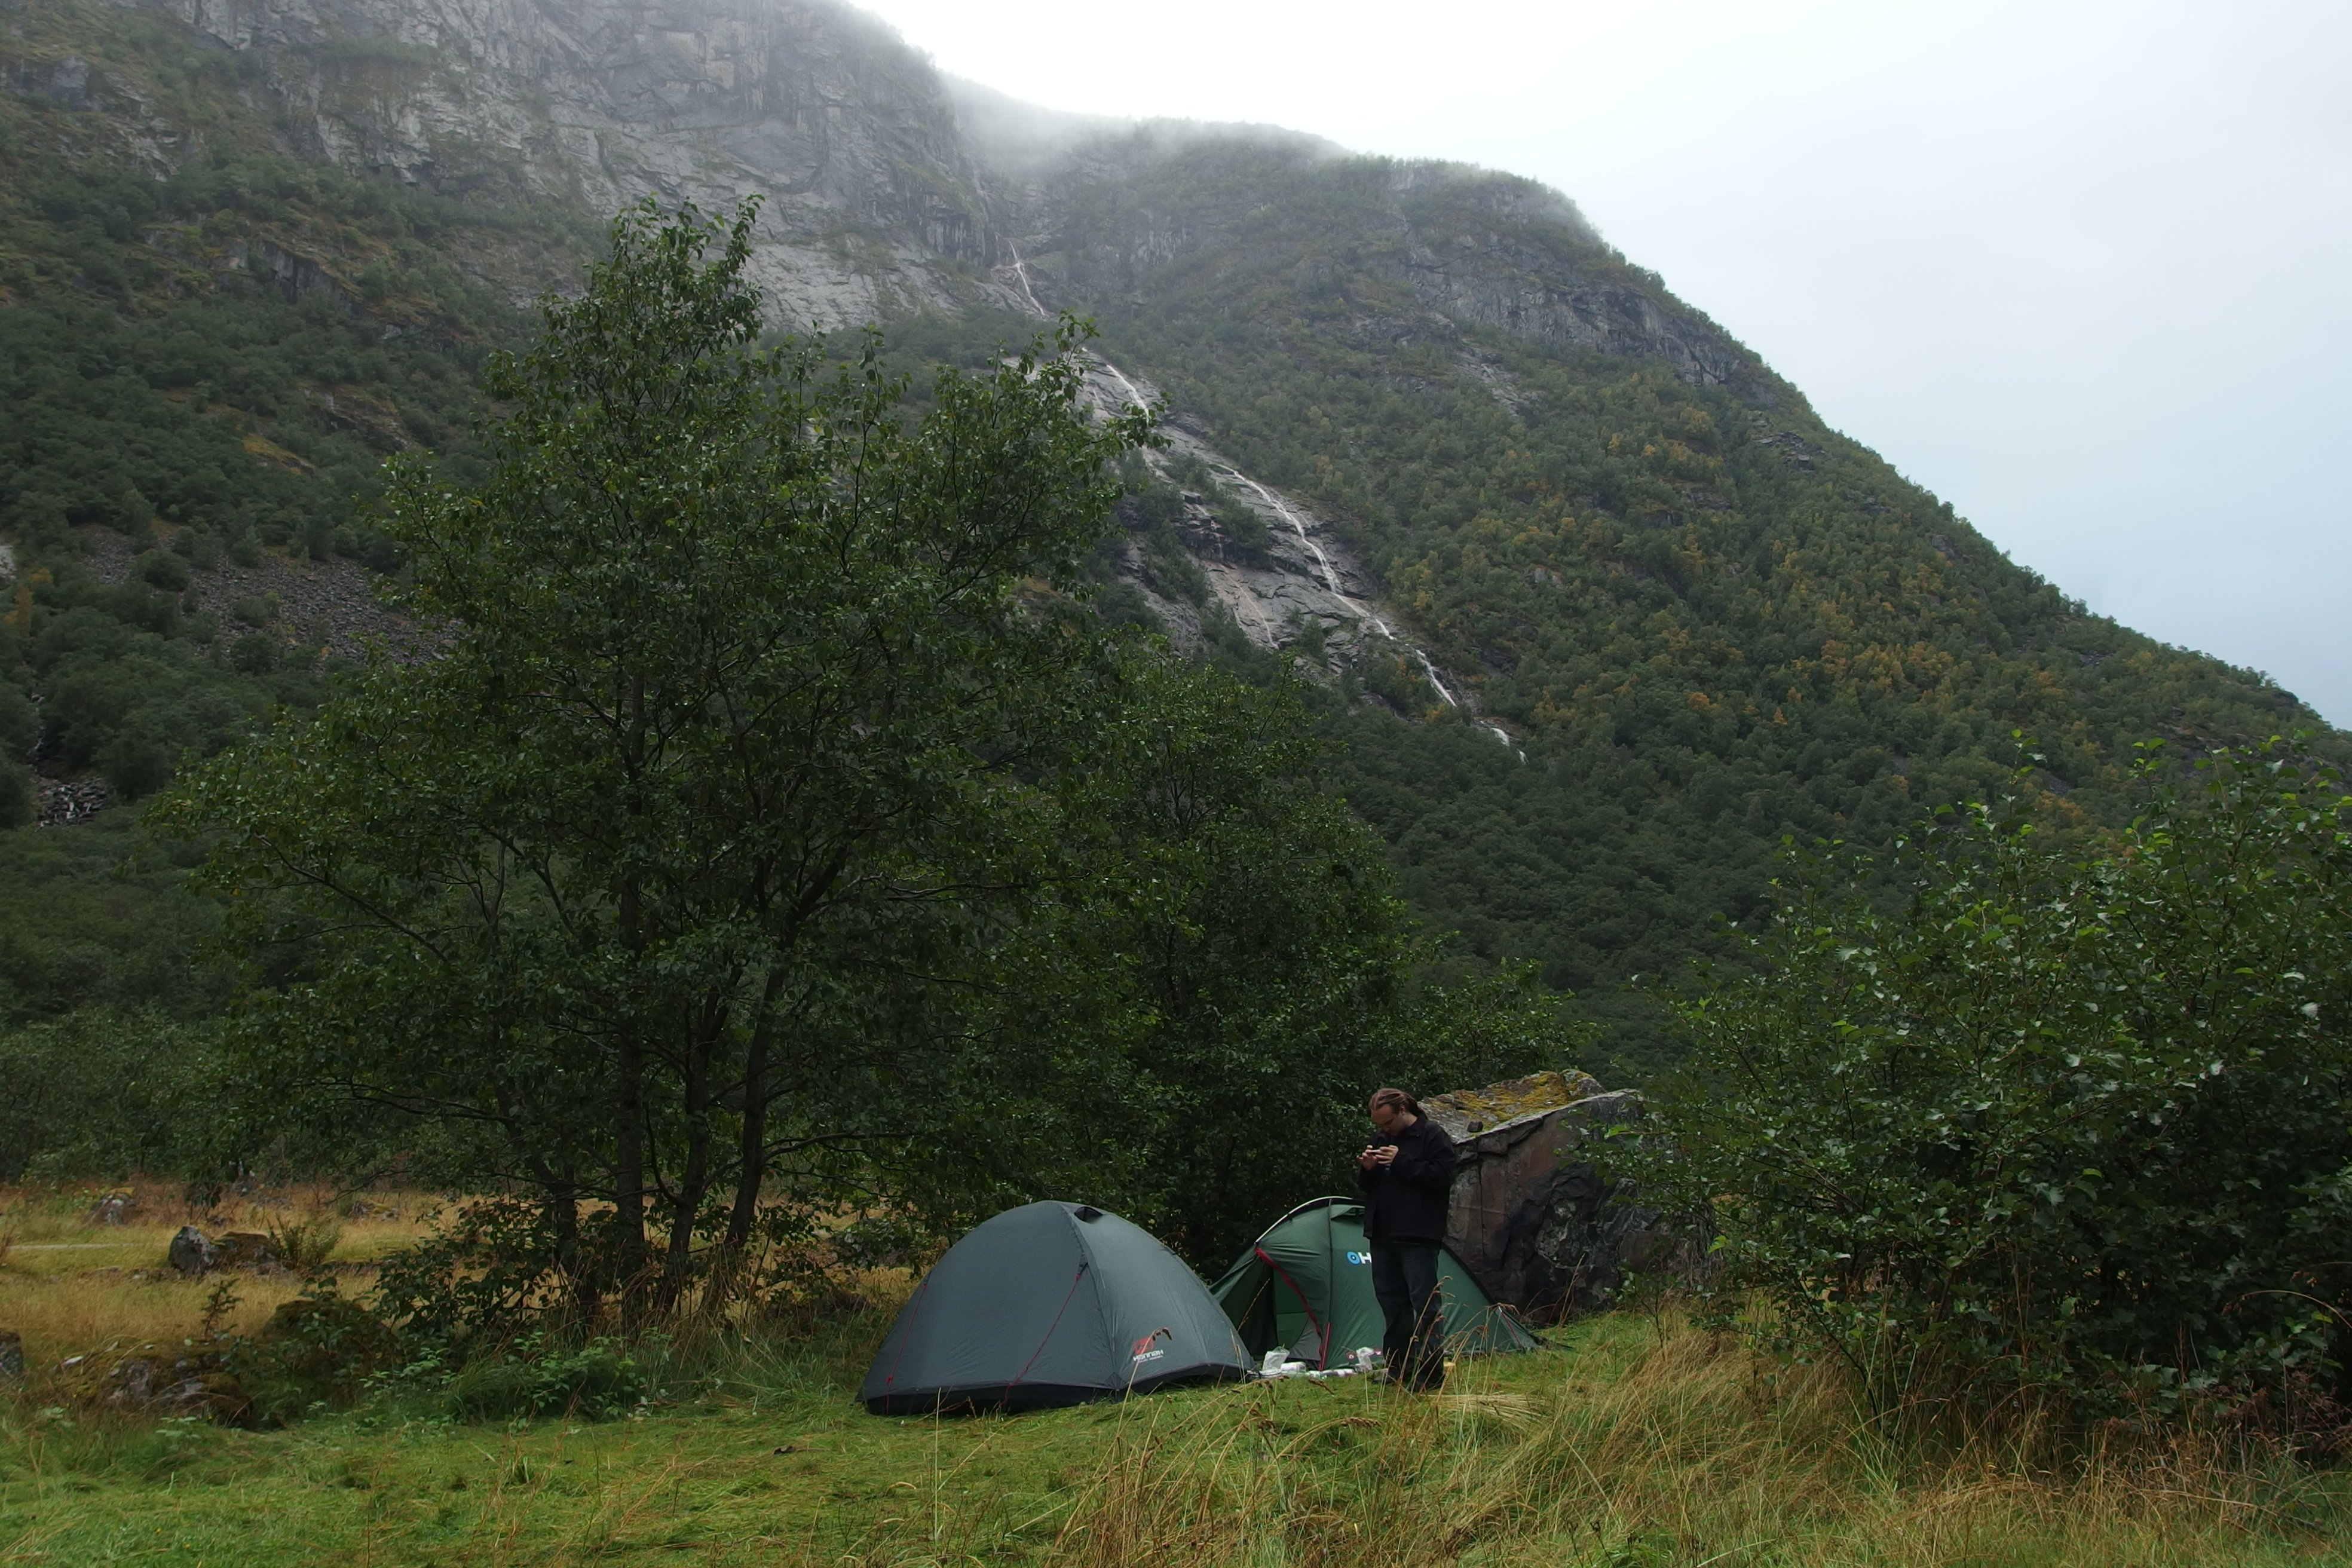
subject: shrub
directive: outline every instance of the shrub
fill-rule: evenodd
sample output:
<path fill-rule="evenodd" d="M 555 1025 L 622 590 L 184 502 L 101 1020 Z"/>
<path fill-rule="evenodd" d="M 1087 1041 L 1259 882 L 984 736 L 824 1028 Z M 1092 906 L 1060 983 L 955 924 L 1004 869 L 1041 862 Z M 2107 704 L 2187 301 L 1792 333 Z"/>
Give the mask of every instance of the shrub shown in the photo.
<path fill-rule="evenodd" d="M 1983 809 L 1922 847 L 1908 906 L 1890 914 L 1813 886 L 1789 892 L 1759 950 L 1768 972 L 1690 1006 L 1695 1063 L 1660 1108 L 1675 1150 L 1649 1175 L 1667 1203 L 1715 1211 L 1730 1284 L 1769 1291 L 1795 1337 L 1846 1357 L 1883 1398 L 2168 1414 L 2193 1405 L 2323 1421 L 2344 1351 L 2347 1220 L 2352 1220 L 2352 1139 L 2343 1110 L 2352 1069 L 2345 1015 L 2352 931 L 2352 802 L 2336 773 L 2275 757 L 2222 756 L 2116 841 L 2085 853 L 2052 847 L 2031 826 Z"/>
<path fill-rule="evenodd" d="M 37 804 L 31 771 L 14 760 L 0 755 L 0 831 L 20 827 L 34 821 L 37 814 Z"/>
<path fill-rule="evenodd" d="M 175 554 L 165 551 L 154 550 L 141 555 L 134 565 L 137 575 L 151 587 L 177 594 L 186 589 L 193 577 L 187 563 Z"/>
<path fill-rule="evenodd" d="M 278 646 L 266 633 L 255 632 L 238 637 L 230 648 L 230 660 L 234 668 L 246 674 L 264 674 L 274 668 L 278 661 Z"/>
<path fill-rule="evenodd" d="M 470 1419 L 492 1420 L 562 1415 L 601 1420 L 621 1415 L 647 1398 L 652 1386 L 648 1369 L 632 1353 L 610 1340 L 599 1339 L 572 1349 L 561 1349 L 534 1334 L 497 1353 L 478 1357 L 466 1364 L 448 1382 L 445 1396 L 453 1413 Z"/>
<path fill-rule="evenodd" d="M 331 1287 L 280 1303 L 258 1334 L 236 1345 L 228 1360 L 261 1415 L 279 1421 L 306 1413 L 316 1406 L 346 1407 L 359 1400 L 372 1376 L 401 1361 L 402 1342 L 396 1331 L 360 1304 L 338 1295 Z"/>

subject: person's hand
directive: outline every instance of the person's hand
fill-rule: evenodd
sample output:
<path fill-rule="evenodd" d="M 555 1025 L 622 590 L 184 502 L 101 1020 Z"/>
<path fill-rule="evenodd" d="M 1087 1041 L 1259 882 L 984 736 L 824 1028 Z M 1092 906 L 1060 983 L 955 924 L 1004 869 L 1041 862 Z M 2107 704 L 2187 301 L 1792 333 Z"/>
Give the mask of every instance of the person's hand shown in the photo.
<path fill-rule="evenodd" d="M 1393 1163 L 1398 1152 L 1397 1147 L 1393 1144 L 1375 1147 L 1368 1151 L 1373 1163 L 1381 1166 L 1388 1166 Z"/>
<path fill-rule="evenodd" d="M 1358 1155 L 1358 1163 L 1360 1170 L 1369 1171 L 1374 1168 L 1380 1163 L 1377 1158 L 1379 1151 L 1371 1146 L 1368 1146 Z"/>

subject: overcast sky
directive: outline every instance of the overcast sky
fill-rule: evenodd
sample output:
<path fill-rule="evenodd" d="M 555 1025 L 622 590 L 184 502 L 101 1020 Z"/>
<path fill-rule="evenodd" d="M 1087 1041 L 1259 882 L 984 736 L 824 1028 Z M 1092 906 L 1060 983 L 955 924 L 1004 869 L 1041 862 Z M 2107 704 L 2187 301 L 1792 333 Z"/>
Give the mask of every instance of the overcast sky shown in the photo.
<path fill-rule="evenodd" d="M 2352 502 L 2346 478 L 2352 363 L 2352 4 L 2277 0 L 2222 4 L 1858 0 L 1392 4 L 1379 0 L 1193 0 L 1180 8 L 1054 0 L 987 7 L 963 0 L 866 0 L 944 69 L 1050 107 L 1094 113 L 1278 122 L 1367 152 L 1461 159 L 1537 177 L 1570 195 L 1609 239 L 1803 387 L 1824 416 L 1955 505 L 2014 558 L 2141 631 L 2266 671 L 2338 724 L 2352 724 Z"/>

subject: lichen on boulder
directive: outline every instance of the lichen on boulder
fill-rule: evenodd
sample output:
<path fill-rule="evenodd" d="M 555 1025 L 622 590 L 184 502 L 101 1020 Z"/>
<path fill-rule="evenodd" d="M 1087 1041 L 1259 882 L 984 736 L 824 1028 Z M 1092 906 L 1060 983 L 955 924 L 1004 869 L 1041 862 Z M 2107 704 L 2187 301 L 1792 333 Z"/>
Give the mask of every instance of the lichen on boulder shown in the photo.
<path fill-rule="evenodd" d="M 1523 1117 L 1565 1107 L 1604 1091 L 1599 1081 L 1590 1074 L 1574 1068 L 1564 1071 L 1548 1070 L 1475 1089 L 1459 1089 L 1431 1097 L 1423 1105 L 1430 1116 L 1457 1142 Z"/>

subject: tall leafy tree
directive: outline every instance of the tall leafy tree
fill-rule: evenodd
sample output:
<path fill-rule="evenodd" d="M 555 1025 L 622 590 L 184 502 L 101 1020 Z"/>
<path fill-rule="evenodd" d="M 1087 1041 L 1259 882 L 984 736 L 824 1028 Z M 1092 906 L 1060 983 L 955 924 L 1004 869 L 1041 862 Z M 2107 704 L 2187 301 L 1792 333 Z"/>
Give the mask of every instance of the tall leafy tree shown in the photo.
<path fill-rule="evenodd" d="M 917 1131 L 916 1052 L 955 1033 L 907 1026 L 909 993 L 964 975 L 989 939 L 984 909 L 1031 887 L 1046 814 L 1034 778 L 1086 712 L 1099 634 L 1044 591 L 1069 582 L 1116 494 L 1105 476 L 1147 429 L 1139 414 L 1098 424 L 1081 402 L 1076 326 L 974 377 L 942 370 L 919 420 L 873 353 L 840 366 L 815 342 L 761 348 L 758 294 L 745 283 L 751 208 L 724 225 L 640 206 L 623 214 L 583 296 L 547 303 L 537 346 L 490 366 L 488 386 L 509 411 L 486 433 L 493 467 L 478 489 L 452 489 L 423 464 L 398 472 L 387 523 L 415 565 L 415 605 L 451 628 L 446 655 L 416 669 L 383 669 L 312 725 L 287 726 L 207 770 L 173 809 L 180 824 L 222 830 L 212 879 L 237 900 L 237 936 L 257 954 L 299 943 L 299 967 L 257 997 L 252 1022 L 276 1071 L 457 1128 L 472 1168 L 539 1194 L 553 1252 L 585 1309 L 616 1285 L 674 1300 L 709 1226 L 730 1250 L 751 1236 L 763 1174 L 784 1151 Z M 607 1236 L 583 1236 L 583 1201 L 594 1199 Z M 822 1091 L 832 1115 L 779 1114 Z"/>

